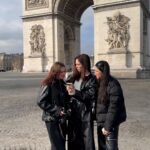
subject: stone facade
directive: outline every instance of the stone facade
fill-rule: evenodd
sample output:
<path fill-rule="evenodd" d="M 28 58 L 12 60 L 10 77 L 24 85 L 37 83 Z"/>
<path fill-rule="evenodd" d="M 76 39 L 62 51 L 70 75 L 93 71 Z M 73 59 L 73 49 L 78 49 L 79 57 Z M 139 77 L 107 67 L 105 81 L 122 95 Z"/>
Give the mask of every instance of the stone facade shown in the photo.
<path fill-rule="evenodd" d="M 47 0 L 26 0 L 26 2 L 25 6 L 26 10 L 31 10 L 44 8 L 48 8 L 49 6 L 49 1 Z"/>
<path fill-rule="evenodd" d="M 150 68 L 150 45 L 148 41 L 150 37 L 149 18 L 150 14 L 149 9 L 149 0 L 132 0 L 128 1 L 120 0 L 53 0 L 23 0 L 23 15 L 24 59 L 24 63 L 23 72 L 35 72 L 48 71 L 51 65 L 56 61 L 61 61 L 65 63 L 69 72 L 73 62 L 73 58 L 80 53 L 80 25 L 81 27 L 80 18 L 87 7 L 92 6 L 94 11 L 94 32 L 95 30 L 94 39 L 94 63 L 100 60 L 107 60 L 110 64 L 112 73 L 117 76 L 122 77 L 143 77 L 144 73 L 146 78 L 146 76 L 150 76 L 149 72 Z"/>
<path fill-rule="evenodd" d="M 112 73 L 117 76 L 122 77 L 134 77 L 132 78 L 140 77 L 140 72 L 144 73 L 144 70 L 149 70 L 150 68 L 150 61 L 149 64 L 150 58 L 150 48 L 146 42 L 149 38 L 149 34 L 144 35 L 144 21 L 147 22 L 149 21 L 149 9 L 146 9 L 145 5 L 141 1 L 137 1 L 131 0 L 130 2 L 122 1 L 118 1 L 118 5 L 116 0 L 111 2 L 113 3 L 107 3 L 107 1 L 103 2 L 104 1 L 100 1 L 98 2 L 100 3 L 93 7 L 95 14 L 94 12 L 95 22 L 95 50 L 94 54 L 95 58 L 95 62 L 99 60 L 107 60 L 110 64 Z M 124 44 L 123 40 L 128 44 L 125 44 L 127 46 L 118 46 L 120 45 L 114 46 L 112 45 L 120 42 L 118 41 L 122 41 L 119 43 Z M 110 31 L 110 25 L 114 26 L 116 27 L 112 27 L 112 29 L 114 33 L 109 33 Z M 117 16 L 120 16 L 120 21 L 116 21 Z M 126 37 L 125 33 L 121 34 L 117 34 L 122 31 L 126 32 Z M 112 38 L 107 35 L 116 37 L 111 41 L 110 39 Z M 150 77 L 149 73 L 145 72 L 147 77 Z M 113 23 L 113 25 L 109 23 L 108 23 L 110 19 Z M 103 38 L 99 38 L 99 35 L 104 35 Z M 125 21 L 121 20 L 122 16 L 126 22 L 125 24 Z M 145 30 L 149 29 L 147 25 Z M 127 38 L 126 39 L 122 37 L 124 36 Z M 116 31 L 119 29 L 121 31 Z M 142 17 L 145 15 L 145 18 Z M 115 30 L 113 29 L 116 28 Z"/>
<path fill-rule="evenodd" d="M 25 0 L 23 4 L 24 4 L 23 21 L 23 26 L 24 54 L 24 64 L 23 71 L 26 72 L 35 72 L 48 71 L 51 65 L 56 61 L 61 61 L 65 63 L 68 71 L 71 69 L 74 56 L 78 55 L 80 52 L 80 22 L 75 20 L 70 17 L 63 18 L 66 17 L 61 15 L 57 15 L 58 11 L 54 10 L 54 5 L 53 1 L 49 0 L 46 1 L 45 8 L 41 3 L 41 8 L 39 3 L 32 4 L 32 9 L 30 9 L 28 5 L 29 1 Z M 42 36 L 44 41 L 43 45 L 44 49 L 44 53 L 43 55 L 43 51 L 39 45 L 39 39 L 36 35 L 33 39 L 35 33 L 34 33 L 32 29 L 36 27 L 38 26 L 42 27 L 41 31 L 43 32 Z M 36 29 L 37 32 L 41 32 L 39 31 Z M 38 8 L 35 6 L 38 5 Z M 56 2 L 55 5 L 57 5 Z"/>

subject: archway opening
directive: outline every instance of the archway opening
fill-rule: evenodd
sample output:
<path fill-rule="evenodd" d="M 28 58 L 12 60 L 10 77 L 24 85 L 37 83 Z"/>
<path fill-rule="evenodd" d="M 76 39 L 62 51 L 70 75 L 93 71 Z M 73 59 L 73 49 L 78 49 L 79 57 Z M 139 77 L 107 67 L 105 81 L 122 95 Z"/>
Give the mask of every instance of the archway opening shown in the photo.
<path fill-rule="evenodd" d="M 93 28 L 94 20 L 94 13 L 92 7 L 89 7 L 93 5 L 93 0 L 57 0 L 56 3 L 55 7 L 54 12 L 58 14 L 63 21 L 63 26 L 62 26 L 59 24 L 62 29 L 63 27 L 64 35 L 62 41 L 64 41 L 64 57 L 63 55 L 65 65 L 67 66 L 67 70 L 71 70 L 69 69 L 72 68 L 71 64 L 73 63 L 72 61 L 74 57 L 78 55 L 80 53 L 86 53 L 90 55 L 94 54 L 93 53 L 94 45 L 94 26 Z M 72 37 L 74 38 L 69 38 Z M 67 29 L 66 27 L 67 25 Z"/>
<path fill-rule="evenodd" d="M 94 51 L 94 12 L 92 8 L 93 7 L 88 7 L 84 12 L 81 17 L 81 24 L 82 22 L 81 29 L 81 36 L 80 34 L 81 40 L 81 53 L 86 53 L 90 55 L 91 56 L 93 55 Z"/>
<path fill-rule="evenodd" d="M 55 11 L 61 14 L 63 14 L 70 17 L 75 19 L 76 20 L 80 20 L 81 17 L 83 13 L 89 6 L 93 5 L 93 0 L 60 0 L 56 1 L 56 4 L 54 10 Z"/>

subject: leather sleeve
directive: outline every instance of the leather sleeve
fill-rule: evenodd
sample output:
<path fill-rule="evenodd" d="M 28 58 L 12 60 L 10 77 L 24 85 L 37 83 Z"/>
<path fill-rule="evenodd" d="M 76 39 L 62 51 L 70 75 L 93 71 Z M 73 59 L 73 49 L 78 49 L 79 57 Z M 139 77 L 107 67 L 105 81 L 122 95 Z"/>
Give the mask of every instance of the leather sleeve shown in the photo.
<path fill-rule="evenodd" d="M 37 103 L 40 108 L 45 111 L 55 115 L 55 116 L 59 116 L 60 112 L 62 108 L 59 107 L 54 104 L 53 104 L 51 96 L 51 88 L 49 86 L 45 85 L 46 86 L 41 86 L 38 98 L 37 99 Z"/>
<path fill-rule="evenodd" d="M 80 91 L 76 90 L 75 93 L 76 94 L 72 97 L 74 97 L 80 101 L 86 104 L 92 104 L 90 103 L 96 100 L 97 85 L 98 87 L 97 81 L 95 77 L 91 77 L 93 78 L 90 78 L 88 82 L 86 84 L 84 88 L 85 89 L 83 89 Z"/>

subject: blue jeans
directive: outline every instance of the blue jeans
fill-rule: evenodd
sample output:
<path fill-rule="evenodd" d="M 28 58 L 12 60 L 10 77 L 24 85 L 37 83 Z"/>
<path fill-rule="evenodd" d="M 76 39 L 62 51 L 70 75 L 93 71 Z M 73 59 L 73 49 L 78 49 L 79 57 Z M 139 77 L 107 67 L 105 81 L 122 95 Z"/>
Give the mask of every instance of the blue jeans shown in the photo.
<path fill-rule="evenodd" d="M 119 150 L 118 145 L 118 132 L 119 128 L 118 126 L 112 129 L 112 130 L 108 136 L 103 135 L 102 131 L 102 127 L 98 126 L 97 133 L 98 131 L 98 146 L 99 150 Z"/>

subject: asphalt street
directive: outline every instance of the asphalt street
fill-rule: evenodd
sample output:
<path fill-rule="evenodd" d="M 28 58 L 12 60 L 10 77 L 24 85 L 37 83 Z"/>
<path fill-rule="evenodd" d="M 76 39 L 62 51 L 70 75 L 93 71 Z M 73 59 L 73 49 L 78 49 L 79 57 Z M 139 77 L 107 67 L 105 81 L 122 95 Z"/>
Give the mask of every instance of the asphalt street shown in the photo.
<path fill-rule="evenodd" d="M 42 111 L 38 107 L 36 103 L 38 93 L 41 81 L 45 76 L 47 74 L 36 74 L 32 73 L 28 74 L 18 73 L 6 73 L 0 72 L 0 150 L 50 150 L 50 145 L 44 122 L 41 121 L 41 115 Z M 127 110 L 128 120 L 120 126 L 119 140 L 119 144 L 120 150 L 150 150 L 150 79 L 121 79 L 120 82 L 122 86 L 124 93 Z M 96 134 L 96 125 L 95 128 L 95 141 L 97 141 Z"/>

